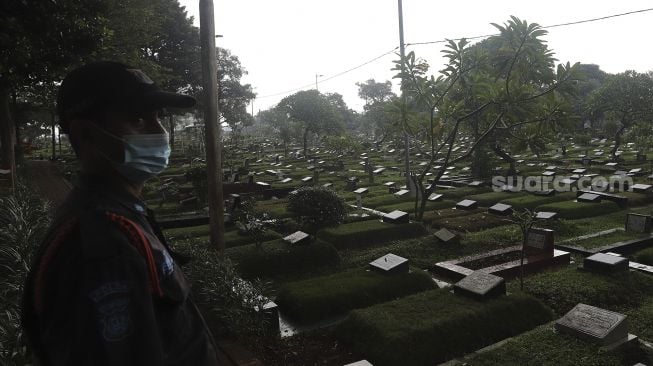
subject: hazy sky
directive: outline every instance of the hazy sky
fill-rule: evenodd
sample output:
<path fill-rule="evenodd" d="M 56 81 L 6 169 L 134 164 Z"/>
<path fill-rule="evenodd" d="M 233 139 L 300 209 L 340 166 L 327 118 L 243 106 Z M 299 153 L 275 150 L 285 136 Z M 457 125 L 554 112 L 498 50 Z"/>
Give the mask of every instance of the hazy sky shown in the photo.
<path fill-rule="evenodd" d="M 373 78 L 378 81 L 392 80 L 392 63 L 397 57 L 392 53 L 348 73 L 336 75 L 373 59 L 397 47 L 399 43 L 396 0 L 214 0 L 217 34 L 222 34 L 224 38 L 216 38 L 217 45 L 229 49 L 237 56 L 248 73 L 242 80 L 251 84 L 258 96 L 254 103 L 254 112 L 272 107 L 282 98 L 300 89 L 315 89 L 315 75 L 319 73 L 318 83 L 320 92 L 340 92 L 351 109 L 362 110 L 363 101 L 357 97 L 357 83 Z M 605 1 L 553 0 L 536 2 L 520 0 L 467 1 L 403 0 L 405 43 L 441 40 L 447 38 L 469 37 L 497 33 L 490 23 L 505 23 L 511 15 L 545 26 L 601 17 L 638 10 L 653 8 L 653 0 Z M 643 72 L 653 70 L 653 53 L 650 38 L 653 33 L 653 10 L 589 23 L 552 28 L 545 38 L 559 62 L 597 63 L 605 72 L 616 73 L 631 69 Z M 429 61 L 433 73 L 440 69 L 443 62 L 439 54 L 444 45 L 440 44 L 407 46 L 407 50 Z M 199 0 L 180 0 L 199 27 Z"/>

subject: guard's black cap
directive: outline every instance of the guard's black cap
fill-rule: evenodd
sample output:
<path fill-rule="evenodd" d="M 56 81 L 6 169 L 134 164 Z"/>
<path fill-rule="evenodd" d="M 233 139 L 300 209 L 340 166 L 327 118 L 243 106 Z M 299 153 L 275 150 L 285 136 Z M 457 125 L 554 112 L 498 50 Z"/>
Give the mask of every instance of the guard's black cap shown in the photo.
<path fill-rule="evenodd" d="M 163 91 L 142 71 L 117 62 L 101 61 L 88 64 L 78 68 L 69 73 L 63 81 L 59 90 L 57 106 L 62 132 L 67 133 L 70 121 L 76 118 L 88 118 L 110 106 L 124 106 L 128 108 L 149 109 L 155 109 L 167 107 L 186 108 L 194 106 L 196 101 L 190 96 Z"/>

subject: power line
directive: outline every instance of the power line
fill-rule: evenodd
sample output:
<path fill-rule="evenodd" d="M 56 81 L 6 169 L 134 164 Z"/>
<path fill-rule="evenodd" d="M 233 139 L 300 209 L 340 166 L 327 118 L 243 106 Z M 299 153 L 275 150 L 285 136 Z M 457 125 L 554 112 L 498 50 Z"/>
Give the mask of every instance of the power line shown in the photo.
<path fill-rule="evenodd" d="M 542 26 L 541 28 L 545 29 L 587 23 L 619 17 L 638 13 L 642 13 L 646 12 L 653 11 L 653 8 L 647 8 L 649 9 L 644 9 L 606 16 L 564 23 L 562 23 L 546 26 Z M 442 40 L 431 41 L 423 42 L 407 43 L 406 46 L 423 45 L 431 44 L 442 43 L 448 42 L 447 38 Z M 458 41 L 464 38 L 465 39 L 470 40 L 489 37 L 498 35 L 497 33 L 485 35 L 472 37 L 464 37 L 452 39 L 450 40 Z"/>
<path fill-rule="evenodd" d="M 648 9 L 643 9 L 600 17 L 576 21 L 556 24 L 547 26 L 542 26 L 543 29 L 553 28 L 580 24 L 593 22 L 640 13 L 653 11 L 653 8 L 646 8 Z M 399 47 L 397 46 L 391 50 L 383 53 L 365 62 L 344 71 L 335 74 L 321 80 L 323 81 L 327 81 L 343 75 L 367 65 L 380 59 L 383 57 L 396 51 Z M 449 40 L 458 41 L 463 39 L 470 40 L 485 38 L 498 35 L 497 32 L 493 34 L 489 34 L 470 37 L 465 37 L 432 41 L 410 43 L 406 43 L 406 46 L 426 45 L 430 44 L 445 43 L 449 41 Z M 287 94 L 291 93 L 311 87 L 315 84 L 314 83 L 310 83 L 290 90 L 285 91 L 258 97 L 255 99 L 262 99 Z"/>
<path fill-rule="evenodd" d="M 396 51 L 398 47 L 394 48 L 377 56 L 363 63 L 341 72 L 335 74 L 325 78 L 321 79 L 321 82 L 327 81 L 332 79 L 343 75 L 360 68 L 369 64 L 383 57 Z M 286 91 L 267 95 L 258 97 L 257 95 L 256 99 L 261 99 L 281 95 L 290 93 L 304 89 L 315 85 L 314 83 L 310 83 L 303 86 L 299 87 Z"/>

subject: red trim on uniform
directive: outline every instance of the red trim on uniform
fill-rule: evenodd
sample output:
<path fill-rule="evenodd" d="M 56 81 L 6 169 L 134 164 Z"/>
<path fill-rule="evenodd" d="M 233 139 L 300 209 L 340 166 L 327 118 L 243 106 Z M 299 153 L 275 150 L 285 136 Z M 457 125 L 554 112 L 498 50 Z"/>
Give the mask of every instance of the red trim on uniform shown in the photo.
<path fill-rule="evenodd" d="M 71 219 L 60 226 L 60 227 L 50 244 L 46 249 L 39 263 L 34 282 L 34 302 L 36 310 L 40 313 L 42 311 L 43 303 L 42 290 L 45 286 L 45 279 L 46 271 L 53 258 L 60 248 L 63 243 L 65 238 L 71 233 L 77 224 L 77 219 Z"/>
<path fill-rule="evenodd" d="M 113 222 L 117 224 L 122 231 L 127 235 L 131 244 L 136 245 L 140 253 L 145 257 L 149 271 L 150 277 L 150 285 L 152 292 L 160 296 L 163 296 L 163 292 L 161 288 L 159 278 L 152 251 L 149 241 L 146 237 L 139 225 L 125 217 L 110 212 L 106 212 L 107 217 Z"/>

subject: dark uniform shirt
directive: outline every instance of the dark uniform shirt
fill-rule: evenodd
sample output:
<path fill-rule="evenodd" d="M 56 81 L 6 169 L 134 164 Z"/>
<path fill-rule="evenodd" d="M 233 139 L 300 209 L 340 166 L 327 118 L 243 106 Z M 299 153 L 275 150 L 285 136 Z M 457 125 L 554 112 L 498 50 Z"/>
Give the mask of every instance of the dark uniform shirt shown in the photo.
<path fill-rule="evenodd" d="M 43 366 L 58 365 L 217 365 L 216 347 L 210 333 L 190 295 L 189 286 L 155 222 L 143 203 L 128 193 L 108 186 L 95 179 L 87 177 L 80 180 L 56 215 L 49 234 L 40 247 L 26 285 L 23 309 L 23 321 L 26 332 Z"/>

